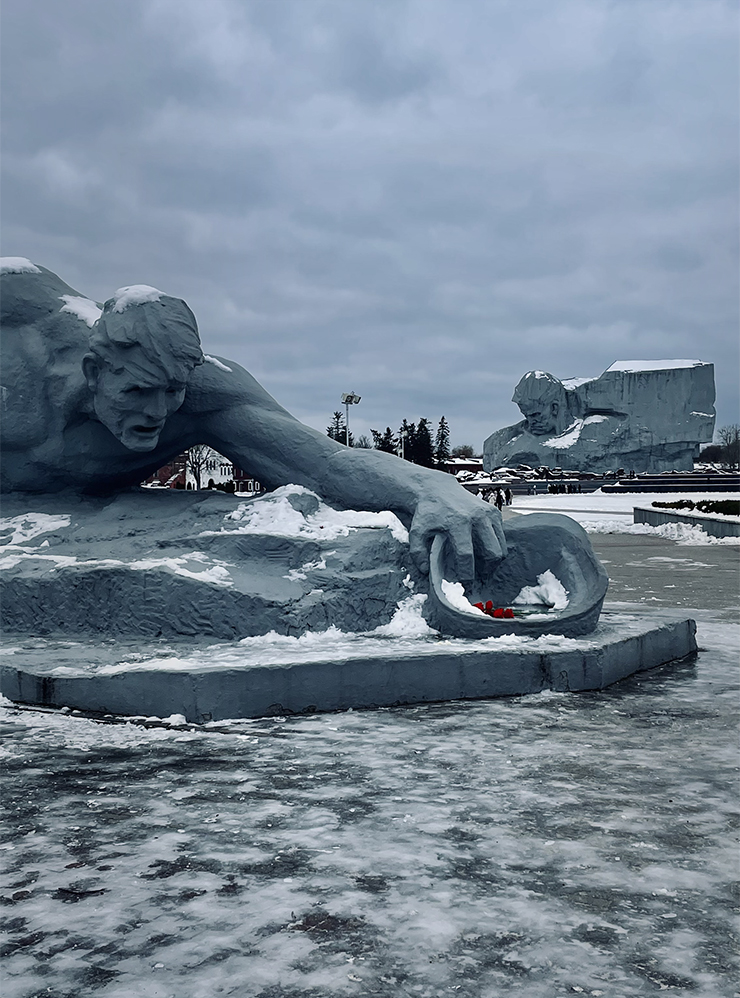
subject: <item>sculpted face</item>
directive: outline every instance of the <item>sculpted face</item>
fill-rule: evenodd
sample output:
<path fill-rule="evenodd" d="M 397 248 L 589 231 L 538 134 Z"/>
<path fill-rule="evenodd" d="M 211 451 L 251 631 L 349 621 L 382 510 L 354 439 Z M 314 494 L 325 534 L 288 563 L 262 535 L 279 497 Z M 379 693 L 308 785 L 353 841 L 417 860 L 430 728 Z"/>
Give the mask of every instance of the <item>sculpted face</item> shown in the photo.
<path fill-rule="evenodd" d="M 186 384 L 172 380 L 164 371 L 154 371 L 149 364 L 139 362 L 138 347 L 124 352 L 120 350 L 121 364 L 112 366 L 89 359 L 85 366 L 86 379 L 93 394 L 94 411 L 97 417 L 124 446 L 133 451 L 148 452 L 156 447 L 167 418 L 181 406 L 185 398 Z"/>
<path fill-rule="evenodd" d="M 525 418 L 528 431 L 534 435 L 551 435 L 559 432 L 559 415 L 560 407 L 557 402 L 547 403 L 535 400 L 518 402 L 520 410 Z"/>

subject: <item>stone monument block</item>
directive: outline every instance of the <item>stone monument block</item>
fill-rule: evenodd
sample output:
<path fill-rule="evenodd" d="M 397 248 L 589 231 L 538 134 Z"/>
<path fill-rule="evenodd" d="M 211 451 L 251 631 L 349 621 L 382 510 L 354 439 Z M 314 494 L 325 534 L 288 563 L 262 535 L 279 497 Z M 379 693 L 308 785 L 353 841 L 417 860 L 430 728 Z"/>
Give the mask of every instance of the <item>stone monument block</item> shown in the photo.
<path fill-rule="evenodd" d="M 557 379 L 545 371 L 529 371 L 517 385 L 512 400 L 518 405 L 524 417 L 521 422 L 494 432 L 484 442 L 484 470 L 519 464 L 565 468 L 576 471 L 604 472 L 620 468 L 641 473 L 692 470 L 700 445 L 711 441 L 715 422 L 714 365 L 697 360 L 618 361 L 597 378 Z"/>

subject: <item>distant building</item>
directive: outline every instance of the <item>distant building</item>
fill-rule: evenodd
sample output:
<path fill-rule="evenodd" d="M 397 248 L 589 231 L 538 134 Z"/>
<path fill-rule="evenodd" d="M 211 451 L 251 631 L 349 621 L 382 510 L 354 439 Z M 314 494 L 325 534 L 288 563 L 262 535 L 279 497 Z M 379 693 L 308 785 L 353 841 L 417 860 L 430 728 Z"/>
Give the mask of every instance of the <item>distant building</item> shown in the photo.
<path fill-rule="evenodd" d="M 440 465 L 440 469 L 451 474 L 456 475 L 460 472 L 477 472 L 483 470 L 483 458 L 475 458 L 451 457 Z"/>
<path fill-rule="evenodd" d="M 260 482 L 238 467 L 212 448 L 208 448 L 205 452 L 199 455 L 201 489 L 218 489 L 237 493 L 258 494 L 264 491 Z M 159 469 L 142 484 L 149 486 L 188 489 L 196 489 L 196 477 L 188 461 L 188 453 L 184 452 Z"/>

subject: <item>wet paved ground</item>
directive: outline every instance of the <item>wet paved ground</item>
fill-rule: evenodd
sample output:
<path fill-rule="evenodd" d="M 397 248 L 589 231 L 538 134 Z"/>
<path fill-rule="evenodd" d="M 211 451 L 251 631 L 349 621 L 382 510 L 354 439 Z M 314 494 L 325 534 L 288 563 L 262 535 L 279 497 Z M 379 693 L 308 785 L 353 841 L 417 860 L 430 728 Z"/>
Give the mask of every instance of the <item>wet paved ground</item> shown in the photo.
<path fill-rule="evenodd" d="M 2 917 L 4 968 L 2 998 L 212 998 L 336 998 L 347 995 L 491 998 L 514 993 L 533 998 L 578 994 L 624 998 L 662 993 L 734 997 L 732 913 L 738 911 L 737 755 L 733 717 L 737 703 L 737 547 L 688 548 L 669 541 L 607 535 L 593 538 L 614 579 L 610 597 L 657 609 L 695 598 L 701 649 L 698 659 L 633 678 L 606 691 L 221 724 L 213 731 L 99 723 L 80 717 L 7 708 L 1 712 L 5 747 Z"/>
<path fill-rule="evenodd" d="M 597 554 L 604 564 L 610 577 L 608 601 L 638 602 L 647 607 L 674 607 L 686 611 L 688 616 L 696 608 L 714 611 L 719 619 L 738 621 L 740 617 L 740 546 L 735 544 L 694 545 L 680 544 L 658 537 L 623 534 L 591 534 L 589 538 Z"/>

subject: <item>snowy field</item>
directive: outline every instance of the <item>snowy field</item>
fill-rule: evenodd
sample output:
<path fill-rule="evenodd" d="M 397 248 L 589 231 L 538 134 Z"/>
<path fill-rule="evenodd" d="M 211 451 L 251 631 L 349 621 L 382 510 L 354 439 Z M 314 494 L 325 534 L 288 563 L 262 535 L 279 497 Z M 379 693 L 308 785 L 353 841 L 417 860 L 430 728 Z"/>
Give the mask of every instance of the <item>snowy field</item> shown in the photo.
<path fill-rule="evenodd" d="M 599 490 L 588 494 L 562 495 L 515 496 L 511 510 L 516 513 L 551 512 L 564 513 L 574 518 L 590 533 L 626 533 L 659 536 L 686 544 L 739 544 L 739 538 L 717 538 L 709 536 L 699 528 L 682 524 L 665 524 L 658 527 L 633 523 L 633 507 L 638 506 L 650 506 L 652 502 L 671 502 L 686 499 L 696 502 L 704 500 L 717 501 L 740 498 L 740 493 L 724 492 L 688 493 L 676 492 L 617 494 L 608 494 Z"/>

